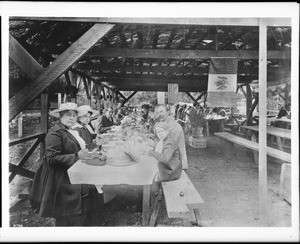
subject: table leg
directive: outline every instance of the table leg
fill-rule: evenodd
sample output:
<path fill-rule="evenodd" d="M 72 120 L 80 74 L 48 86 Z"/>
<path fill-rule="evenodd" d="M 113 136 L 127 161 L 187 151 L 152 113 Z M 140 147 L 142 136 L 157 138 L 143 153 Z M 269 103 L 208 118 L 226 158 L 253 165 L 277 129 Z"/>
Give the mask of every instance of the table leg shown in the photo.
<path fill-rule="evenodd" d="M 224 119 L 220 120 L 219 129 L 219 131 L 223 132 L 224 130 L 224 120 L 222 120 Z"/>
<path fill-rule="evenodd" d="M 209 124 L 207 119 L 206 121 L 206 131 L 208 137 L 209 135 Z"/>
<path fill-rule="evenodd" d="M 143 200 L 142 217 L 142 225 L 144 226 L 148 226 L 149 222 L 150 210 L 150 193 L 151 185 L 144 185 L 143 188 Z"/>
<path fill-rule="evenodd" d="M 283 150 L 281 139 L 278 135 L 276 138 L 277 140 L 278 148 L 281 150 Z"/>
<path fill-rule="evenodd" d="M 255 164 L 258 165 L 258 157 L 259 155 L 257 154 L 259 153 L 254 150 L 253 151 L 253 155 Z M 255 142 L 257 142 L 257 138 L 254 132 L 252 132 L 251 135 L 251 140 Z"/>

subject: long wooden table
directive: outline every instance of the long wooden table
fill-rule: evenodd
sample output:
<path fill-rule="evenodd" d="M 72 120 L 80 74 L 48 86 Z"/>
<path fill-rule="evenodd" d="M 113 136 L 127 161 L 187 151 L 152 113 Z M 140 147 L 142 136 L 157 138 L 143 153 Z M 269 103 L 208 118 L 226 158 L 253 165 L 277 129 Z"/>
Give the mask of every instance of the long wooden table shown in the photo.
<path fill-rule="evenodd" d="M 287 129 L 280 128 L 272 126 L 267 126 L 267 132 L 266 130 L 267 135 L 269 135 L 275 137 L 277 141 L 278 149 L 283 150 L 282 141 L 282 139 L 287 139 L 291 140 L 291 130 Z M 256 142 L 258 141 L 258 137 L 257 135 L 259 131 L 259 126 L 241 126 L 241 127 L 250 131 L 251 135 L 251 139 Z"/>
<path fill-rule="evenodd" d="M 143 198 L 142 219 L 142 223 L 145 227 L 149 224 L 150 212 L 150 190 L 154 176 L 158 172 L 157 161 L 155 158 L 150 157 L 146 156 L 142 156 L 139 162 L 135 164 L 128 166 L 113 166 L 109 165 L 99 166 L 94 166 L 83 163 L 79 160 L 68 170 L 69 177 L 72 184 L 92 184 L 97 186 L 108 185 L 119 185 L 123 184 L 130 185 L 143 186 Z"/>

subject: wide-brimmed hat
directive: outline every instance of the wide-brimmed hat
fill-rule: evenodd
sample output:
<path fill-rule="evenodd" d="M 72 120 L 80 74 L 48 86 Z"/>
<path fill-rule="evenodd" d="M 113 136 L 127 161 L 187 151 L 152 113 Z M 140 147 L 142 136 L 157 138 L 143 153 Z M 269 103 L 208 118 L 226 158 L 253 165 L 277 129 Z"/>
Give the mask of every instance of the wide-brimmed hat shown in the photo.
<path fill-rule="evenodd" d="M 88 113 L 89 111 L 92 115 L 91 116 L 91 118 L 97 116 L 99 113 L 99 111 L 93 109 L 88 105 L 81 105 L 83 106 L 79 106 L 78 109 L 78 117 L 80 117 Z"/>
<path fill-rule="evenodd" d="M 60 104 L 59 108 L 57 109 L 52 110 L 54 111 L 49 112 L 49 115 L 54 116 L 52 117 L 60 118 L 60 114 L 59 113 L 63 111 L 72 110 L 77 111 L 78 113 L 78 108 L 76 103 L 70 102 L 66 102 L 68 103 L 64 103 Z"/>

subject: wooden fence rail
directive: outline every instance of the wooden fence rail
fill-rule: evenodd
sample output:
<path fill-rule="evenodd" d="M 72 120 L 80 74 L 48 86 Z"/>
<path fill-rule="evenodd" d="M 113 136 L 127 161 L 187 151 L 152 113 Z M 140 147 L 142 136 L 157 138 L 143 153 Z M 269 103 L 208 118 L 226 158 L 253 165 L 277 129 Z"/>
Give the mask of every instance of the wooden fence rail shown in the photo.
<path fill-rule="evenodd" d="M 9 170 L 11 173 L 9 177 L 9 182 L 11 182 L 17 174 L 28 178 L 33 179 L 35 173 L 29 170 L 23 168 L 24 165 L 37 147 L 40 143 L 44 141 L 45 135 L 45 133 L 41 133 L 23 138 L 17 139 L 9 143 L 9 146 L 11 146 L 22 143 L 23 142 L 35 139 L 35 141 L 33 144 L 25 154 L 21 160 L 17 163 L 17 165 L 10 163 L 9 166 Z"/>

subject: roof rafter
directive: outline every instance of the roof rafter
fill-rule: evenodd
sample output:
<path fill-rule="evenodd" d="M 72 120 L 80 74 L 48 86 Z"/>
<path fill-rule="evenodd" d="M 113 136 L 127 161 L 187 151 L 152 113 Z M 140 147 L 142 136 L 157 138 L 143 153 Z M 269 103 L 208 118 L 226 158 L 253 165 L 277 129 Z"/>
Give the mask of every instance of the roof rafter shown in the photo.
<path fill-rule="evenodd" d="M 23 89 L 13 97 L 10 99 L 9 104 L 10 109 L 9 114 L 9 122 L 21 111 L 44 90 L 54 81 L 59 77 L 84 55 L 87 51 L 91 48 L 104 36 L 114 27 L 114 25 L 108 24 L 96 24 L 89 29 L 86 33 L 75 42 L 63 53 L 49 66 L 45 69 L 31 82 Z"/>
<path fill-rule="evenodd" d="M 110 48 L 95 48 L 84 56 L 96 58 L 105 57 L 114 57 L 137 58 L 141 58 L 172 59 L 209 59 L 212 57 L 235 57 L 239 59 L 258 59 L 258 50 L 195 50 L 177 50 L 155 49 L 132 49 Z M 267 55 L 268 59 L 291 59 L 291 51 L 279 50 L 281 51 L 268 51 Z"/>
<path fill-rule="evenodd" d="M 117 18 L 85 17 L 37 17 L 15 16 L 10 18 L 10 20 L 26 20 L 51 21 L 59 21 L 82 22 L 109 23 L 113 23 L 142 24 L 151 24 L 155 25 L 159 24 L 170 25 L 198 25 L 207 26 L 211 25 L 226 26 L 259 26 L 259 19 L 263 19 L 261 18 L 150 18 L 152 17 L 144 18 Z M 265 20 L 267 26 L 291 26 L 291 18 L 263 18 Z"/>

